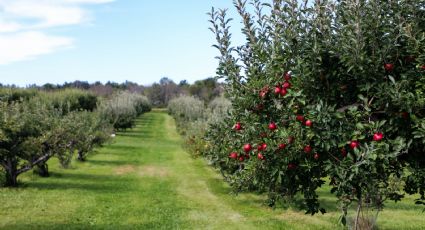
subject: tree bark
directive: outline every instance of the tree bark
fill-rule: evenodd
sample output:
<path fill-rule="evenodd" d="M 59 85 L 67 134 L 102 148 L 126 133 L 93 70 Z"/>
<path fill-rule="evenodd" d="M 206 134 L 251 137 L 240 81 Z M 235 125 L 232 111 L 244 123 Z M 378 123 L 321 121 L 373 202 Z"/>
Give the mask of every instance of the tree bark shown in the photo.
<path fill-rule="evenodd" d="M 42 177 L 49 177 L 50 175 L 48 169 L 48 167 L 47 163 L 43 162 L 43 163 L 37 165 L 37 174 Z"/>
<path fill-rule="evenodd" d="M 17 165 L 16 159 L 7 159 L 6 162 L 5 168 L 6 172 L 5 179 L 5 186 L 8 187 L 17 187 L 18 184 L 17 179 L 18 174 Z"/>
<path fill-rule="evenodd" d="M 78 150 L 78 155 L 77 159 L 80 161 L 85 161 L 85 158 L 83 152 L 80 150 Z"/>

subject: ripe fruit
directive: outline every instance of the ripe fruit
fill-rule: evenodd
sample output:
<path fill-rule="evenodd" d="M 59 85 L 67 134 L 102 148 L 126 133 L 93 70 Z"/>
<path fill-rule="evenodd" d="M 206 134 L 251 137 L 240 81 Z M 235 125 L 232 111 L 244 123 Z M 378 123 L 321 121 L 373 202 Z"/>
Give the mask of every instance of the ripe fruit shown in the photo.
<path fill-rule="evenodd" d="M 280 94 L 281 96 L 285 96 L 287 94 L 287 90 L 285 89 L 281 89 Z"/>
<path fill-rule="evenodd" d="M 304 121 L 304 117 L 301 115 L 297 115 L 296 118 L 297 121 L 299 121 L 303 122 Z"/>
<path fill-rule="evenodd" d="M 404 119 L 408 119 L 409 117 L 409 113 L 407 112 L 402 112 L 401 115 Z"/>
<path fill-rule="evenodd" d="M 420 67 L 422 69 L 420 70 L 425 70 L 425 64 L 424 64 Z"/>
<path fill-rule="evenodd" d="M 264 109 L 264 104 L 259 104 L 256 106 L 256 110 L 259 111 Z"/>
<path fill-rule="evenodd" d="M 234 125 L 234 129 L 238 131 L 242 129 L 242 126 L 240 122 L 238 122 Z"/>
<path fill-rule="evenodd" d="M 350 148 L 353 149 L 357 148 L 359 146 L 359 142 L 355 140 L 352 140 L 350 143 Z"/>
<path fill-rule="evenodd" d="M 296 169 L 296 165 L 292 163 L 289 163 L 287 167 L 289 170 L 293 170 Z"/>
<path fill-rule="evenodd" d="M 285 72 L 284 75 L 285 80 L 288 81 L 291 79 L 291 74 L 289 72 Z"/>
<path fill-rule="evenodd" d="M 241 156 L 237 159 L 241 162 L 245 161 L 244 160 L 244 157 L 242 156 Z"/>
<path fill-rule="evenodd" d="M 385 70 L 389 72 L 393 71 L 394 67 L 394 64 L 390 63 L 388 63 L 384 64 L 384 66 Z"/>
<path fill-rule="evenodd" d="M 383 138 L 383 134 L 380 132 L 376 133 L 373 135 L 373 140 L 376 141 L 381 141 Z"/>
<path fill-rule="evenodd" d="M 347 155 L 347 153 L 345 148 L 342 148 L 341 151 L 341 155 L 344 157 L 348 156 Z"/>
<path fill-rule="evenodd" d="M 281 150 L 286 148 L 286 144 L 280 143 L 282 144 L 279 144 L 278 148 Z"/>
<path fill-rule="evenodd" d="M 236 152 L 232 152 L 229 154 L 229 158 L 234 159 L 236 159 L 238 155 Z"/>
<path fill-rule="evenodd" d="M 314 159 L 317 160 L 319 159 L 320 155 L 317 153 L 314 154 Z"/>
<path fill-rule="evenodd" d="M 252 149 L 252 148 L 251 144 L 246 144 L 243 146 L 243 150 L 246 152 L 250 152 Z"/>
<path fill-rule="evenodd" d="M 261 89 L 259 94 L 261 98 L 265 98 L 268 92 L 269 88 L 270 87 L 266 86 Z"/>
<path fill-rule="evenodd" d="M 277 86 L 276 85 L 274 92 L 276 95 L 280 94 L 281 92 L 281 88 Z"/>
<path fill-rule="evenodd" d="M 271 122 L 268 126 L 268 127 L 271 131 L 275 131 L 273 130 L 277 129 L 277 125 L 273 122 Z"/>
<path fill-rule="evenodd" d="M 306 153 L 310 153 L 312 149 L 313 148 L 309 145 L 308 145 L 304 147 L 304 152 Z"/>
<path fill-rule="evenodd" d="M 312 121 L 310 120 L 306 120 L 305 123 L 306 126 L 311 127 L 312 125 Z"/>
<path fill-rule="evenodd" d="M 295 138 L 293 137 L 288 137 L 288 143 L 290 144 L 294 142 Z"/>
<path fill-rule="evenodd" d="M 263 144 L 259 144 L 257 147 L 258 152 L 259 151 L 263 151 L 267 148 L 267 144 L 265 143 L 261 143 Z"/>
<path fill-rule="evenodd" d="M 282 86 L 283 89 L 289 89 L 291 86 L 292 85 L 288 82 L 284 82 Z"/>
<path fill-rule="evenodd" d="M 257 157 L 259 160 L 263 160 L 266 158 L 262 155 L 264 154 L 258 153 Z"/>

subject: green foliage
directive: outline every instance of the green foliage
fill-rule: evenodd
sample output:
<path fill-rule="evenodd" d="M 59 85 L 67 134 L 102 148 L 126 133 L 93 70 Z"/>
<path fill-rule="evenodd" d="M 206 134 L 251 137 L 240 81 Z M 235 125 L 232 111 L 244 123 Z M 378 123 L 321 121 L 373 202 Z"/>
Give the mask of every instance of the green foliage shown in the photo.
<path fill-rule="evenodd" d="M 49 92 L 40 93 L 40 100 L 44 101 L 45 103 L 53 105 L 53 107 L 63 111 L 64 114 L 71 111 L 83 111 L 81 110 L 89 111 L 93 111 L 96 109 L 98 101 L 97 97 L 93 94 L 87 91 L 80 90 L 76 89 L 64 89 L 66 90 L 61 90 Z"/>
<path fill-rule="evenodd" d="M 83 160 L 87 153 L 91 152 L 95 146 L 99 146 L 107 140 L 112 132 L 110 124 L 102 118 L 100 113 L 91 111 L 95 109 L 97 98 L 88 93 L 77 90 L 68 90 L 51 93 L 38 93 L 34 96 L 25 100 L 5 101 L 0 101 L 0 164 L 5 172 L 6 186 L 17 186 L 17 176 L 31 169 L 36 166 L 39 166 L 39 172 L 44 175 L 48 174 L 46 163 L 52 157 L 58 157 L 61 163 L 65 167 L 69 164 L 76 150 L 79 154 L 79 158 Z"/>
<path fill-rule="evenodd" d="M 231 108 L 231 103 L 223 97 L 214 98 L 207 107 L 202 100 L 189 96 L 181 96 L 170 100 L 168 107 L 168 113 L 174 117 L 179 131 L 184 137 L 185 142 L 184 146 L 193 157 L 197 157 L 209 147 L 204 138 L 206 132 L 209 124 L 214 124 L 223 120 Z"/>
<path fill-rule="evenodd" d="M 135 119 L 141 114 L 147 112 L 151 110 L 151 105 L 148 99 L 144 96 L 127 92 L 121 92 L 109 100 L 104 100 L 100 105 L 99 111 L 100 111 L 102 118 L 108 121 L 112 124 L 115 129 L 120 130 L 124 130 L 130 128 L 134 126 Z"/>
<path fill-rule="evenodd" d="M 29 89 L 9 88 L 1 88 L 0 86 L 0 101 L 11 103 L 15 101 L 19 101 L 28 100 L 33 97 L 37 95 L 38 95 L 39 92 L 37 90 L 33 89 Z"/>
<path fill-rule="evenodd" d="M 344 223 L 348 208 L 352 202 L 357 202 L 360 208 L 365 202 L 378 210 L 382 209 L 384 200 L 400 200 L 404 195 L 402 189 L 395 190 L 389 185 L 392 180 L 408 181 L 404 188 L 405 192 L 424 194 L 424 189 L 419 183 L 425 176 L 423 172 L 424 132 L 423 125 L 425 113 L 424 107 L 425 21 L 425 7 L 422 1 L 403 1 L 382 3 L 382 1 L 318 1 L 301 4 L 296 1 L 274 1 L 270 4 L 257 0 L 251 1 L 235 0 L 234 3 L 242 19 L 243 25 L 242 33 L 247 37 L 246 44 L 235 48 L 231 45 L 229 21 L 224 10 L 210 12 L 212 29 L 216 36 L 220 62 L 217 73 L 228 84 L 226 89 L 233 106 L 231 117 L 222 123 L 212 125 L 207 136 L 211 148 L 203 154 L 222 172 L 237 191 L 254 190 L 268 193 L 270 206 L 280 199 L 292 200 L 296 194 L 302 194 L 307 213 L 324 212 L 318 200 L 317 189 L 323 185 L 323 177 L 330 177 L 332 190 L 342 205 Z M 249 143 L 255 148 L 249 151 L 243 151 L 242 146 Z M 383 139 L 375 140 L 374 134 L 383 134 Z M 229 158 L 231 152 L 237 152 L 237 159 Z M 239 130 L 233 128 L 238 121 L 243 127 Z M 268 128 L 271 123 L 278 125 L 276 130 Z M 264 142 L 268 147 L 262 148 Z"/>

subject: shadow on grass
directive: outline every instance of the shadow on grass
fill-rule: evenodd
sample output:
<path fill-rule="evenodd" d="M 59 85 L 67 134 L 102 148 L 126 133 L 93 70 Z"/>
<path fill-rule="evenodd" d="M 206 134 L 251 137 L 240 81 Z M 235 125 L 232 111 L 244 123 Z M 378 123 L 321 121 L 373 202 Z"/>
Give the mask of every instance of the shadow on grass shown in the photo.
<path fill-rule="evenodd" d="M 122 224 L 118 223 L 110 224 L 99 224 L 91 223 L 89 218 L 86 223 L 29 223 L 9 224 L 3 225 L 2 229 L 18 230 L 25 229 L 33 229 L 31 230 L 40 229 L 58 230 L 79 229 L 112 229 L 116 230 L 117 229 L 121 230 L 136 229 L 179 229 L 178 224 L 174 224 L 170 223 L 167 226 L 164 222 L 160 221 L 153 221 L 144 223 L 128 224 Z"/>
<path fill-rule="evenodd" d="M 129 138 L 140 139 L 151 139 L 155 137 L 152 132 L 142 132 L 138 131 L 136 132 L 132 132 L 118 133 L 118 136 Z"/>
<path fill-rule="evenodd" d="M 80 174 L 78 173 L 63 173 L 51 172 L 51 177 L 44 180 L 39 180 L 31 181 L 23 183 L 21 187 L 28 188 L 36 188 L 42 190 L 67 190 L 71 189 L 78 190 L 85 190 L 95 192 L 109 193 L 122 192 L 128 192 L 130 187 L 118 185 L 124 183 L 127 184 L 131 184 L 131 178 L 120 177 L 113 175 Z M 116 182 L 119 181 L 119 184 Z"/>
<path fill-rule="evenodd" d="M 129 161 L 119 160 L 88 160 L 87 162 L 95 165 L 106 166 L 120 166 L 124 165 L 133 164 L 136 162 L 132 161 L 128 160 Z"/>

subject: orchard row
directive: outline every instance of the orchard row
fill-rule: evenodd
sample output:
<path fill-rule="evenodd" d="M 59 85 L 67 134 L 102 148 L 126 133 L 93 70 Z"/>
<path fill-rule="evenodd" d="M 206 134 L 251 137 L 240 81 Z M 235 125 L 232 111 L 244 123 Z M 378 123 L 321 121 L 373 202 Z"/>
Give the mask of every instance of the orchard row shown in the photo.
<path fill-rule="evenodd" d="M 42 92 L 30 90 L 13 89 L 3 88 L 0 92 L 0 164 L 1 168 L 0 173 L 0 181 L 7 186 L 17 186 L 19 175 L 34 168 L 40 176 L 49 176 L 47 161 L 56 156 L 63 167 L 67 167 L 76 154 L 78 160 L 84 161 L 86 157 L 95 147 L 107 142 L 115 131 L 132 127 L 137 116 L 150 110 L 150 104 L 145 97 L 124 92 L 116 95 L 112 98 L 99 98 L 87 92 L 78 90 L 69 90 L 49 92 Z"/>

